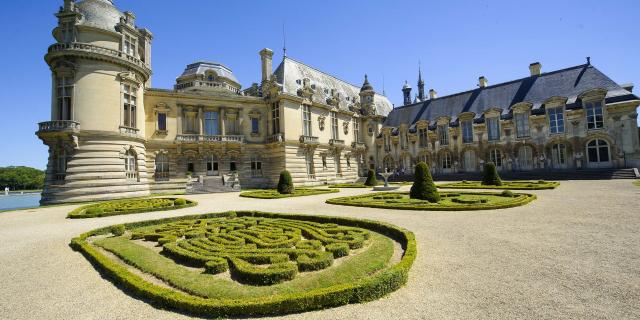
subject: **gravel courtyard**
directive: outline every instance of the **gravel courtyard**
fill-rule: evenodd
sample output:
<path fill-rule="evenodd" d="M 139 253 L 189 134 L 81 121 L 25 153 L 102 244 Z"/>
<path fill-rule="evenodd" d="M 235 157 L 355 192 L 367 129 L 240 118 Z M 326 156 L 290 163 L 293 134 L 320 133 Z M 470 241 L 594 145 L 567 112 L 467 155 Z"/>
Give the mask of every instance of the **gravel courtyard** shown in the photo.
<path fill-rule="evenodd" d="M 557 190 L 529 191 L 538 195 L 538 200 L 522 207 L 488 211 L 454 212 L 401 211 L 328 205 L 323 202 L 329 198 L 370 192 L 362 189 L 342 189 L 340 193 L 306 197 L 271 200 L 240 198 L 237 193 L 185 196 L 199 202 L 199 206 L 173 211 L 80 220 L 65 219 L 66 213 L 77 206 L 65 206 L 0 213 L 0 319 L 187 319 L 183 315 L 154 308 L 144 302 L 131 297 L 100 276 L 85 258 L 68 247 L 70 239 L 86 231 L 106 225 L 172 216 L 240 209 L 358 217 L 386 221 L 414 231 L 418 242 L 418 255 L 405 287 L 378 301 L 282 317 L 283 319 L 640 319 L 640 189 L 627 180 L 606 181 L 564 181 Z"/>

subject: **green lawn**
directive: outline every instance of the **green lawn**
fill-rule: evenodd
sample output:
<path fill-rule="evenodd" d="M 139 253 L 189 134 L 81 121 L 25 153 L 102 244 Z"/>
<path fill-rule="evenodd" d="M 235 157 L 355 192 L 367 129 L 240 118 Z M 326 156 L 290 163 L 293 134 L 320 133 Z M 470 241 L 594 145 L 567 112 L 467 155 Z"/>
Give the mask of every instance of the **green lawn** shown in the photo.
<path fill-rule="evenodd" d="M 517 190 L 533 190 L 554 189 L 561 184 L 557 182 L 551 181 L 538 180 L 540 181 L 503 181 L 501 186 L 488 185 L 484 185 L 479 181 L 465 181 L 450 183 L 440 184 L 436 186 L 443 189 L 447 188 L 456 189 L 494 189 Z"/>
<path fill-rule="evenodd" d="M 322 194 L 333 193 L 340 192 L 336 189 L 312 188 L 296 188 L 292 194 L 280 194 L 276 189 L 272 189 L 256 190 L 243 192 L 239 195 L 242 197 L 256 198 L 263 199 L 275 199 L 292 197 L 307 196 Z"/>
<path fill-rule="evenodd" d="M 326 202 L 330 204 L 365 207 L 394 209 L 413 210 L 452 211 L 480 210 L 506 208 L 518 206 L 526 204 L 536 199 L 535 195 L 519 193 L 513 193 L 505 190 L 504 193 L 496 192 L 440 192 L 441 200 L 435 204 L 424 200 L 414 199 L 410 199 L 408 192 L 398 192 L 372 193 L 363 195 L 328 199 Z"/>

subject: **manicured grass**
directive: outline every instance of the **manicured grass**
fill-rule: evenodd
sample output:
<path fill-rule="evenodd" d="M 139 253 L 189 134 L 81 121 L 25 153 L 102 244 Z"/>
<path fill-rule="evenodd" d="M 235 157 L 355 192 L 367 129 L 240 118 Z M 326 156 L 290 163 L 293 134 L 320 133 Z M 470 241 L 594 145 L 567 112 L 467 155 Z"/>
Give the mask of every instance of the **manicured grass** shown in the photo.
<path fill-rule="evenodd" d="M 437 185 L 438 188 L 465 189 L 494 189 L 517 190 L 533 190 L 554 189 L 561 184 L 559 182 L 539 180 L 540 181 L 502 181 L 502 185 L 498 186 L 492 185 L 484 185 L 479 181 L 464 181 L 451 183 L 441 184 Z"/>
<path fill-rule="evenodd" d="M 249 191 L 243 192 L 239 195 L 242 197 L 256 198 L 263 199 L 275 199 L 293 197 L 306 196 L 339 192 L 339 190 L 334 189 L 312 188 L 296 188 L 293 193 L 289 194 L 280 194 L 277 190 L 273 189 L 269 189 Z"/>
<path fill-rule="evenodd" d="M 330 188 L 372 188 L 372 186 L 367 186 L 363 183 L 339 183 L 341 184 L 335 184 L 327 186 Z"/>
<path fill-rule="evenodd" d="M 67 217 L 72 219 L 101 217 L 146 212 L 172 210 L 195 206 L 197 202 L 181 198 L 148 198 L 144 199 L 132 199 L 108 201 L 101 202 L 80 207 L 70 212 Z"/>
<path fill-rule="evenodd" d="M 135 296 L 141 297 L 155 306 L 207 317 L 277 315 L 325 308 L 377 299 L 401 287 L 408 280 L 408 272 L 416 256 L 415 238 L 412 233 L 389 224 L 368 220 L 335 217 L 249 212 L 225 212 L 138 222 L 123 225 L 127 232 L 121 236 L 113 236 L 114 226 L 94 230 L 72 240 L 71 246 L 85 255 L 101 273 Z M 393 259 L 395 247 L 392 240 L 398 241 L 404 251 L 399 262 Z M 114 254 L 119 258 L 106 256 L 97 246 Z M 162 247 L 161 254 L 152 248 L 154 244 Z M 143 276 L 130 268 L 145 272 Z"/>
<path fill-rule="evenodd" d="M 639 186 L 640 188 L 640 180 L 633 182 L 635 186 Z"/>
<path fill-rule="evenodd" d="M 515 193 L 506 190 L 501 193 L 497 192 L 440 192 L 440 201 L 436 203 L 432 203 L 426 200 L 410 199 L 408 192 L 401 192 L 373 193 L 363 195 L 328 199 L 325 203 L 340 205 L 392 209 L 413 210 L 452 211 L 480 210 L 506 208 L 524 205 L 536 199 L 536 196 L 531 194 Z"/>

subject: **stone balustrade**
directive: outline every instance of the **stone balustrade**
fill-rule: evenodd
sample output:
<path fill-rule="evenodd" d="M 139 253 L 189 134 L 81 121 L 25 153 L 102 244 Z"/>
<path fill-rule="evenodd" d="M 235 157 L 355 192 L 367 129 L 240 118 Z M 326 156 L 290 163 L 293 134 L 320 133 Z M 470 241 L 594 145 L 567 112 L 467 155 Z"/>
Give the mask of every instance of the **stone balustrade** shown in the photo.
<path fill-rule="evenodd" d="M 278 133 L 267 137 L 267 143 L 280 143 L 284 141 L 284 138 L 282 133 Z"/>
<path fill-rule="evenodd" d="M 319 138 L 314 136 L 311 136 L 301 135 L 299 139 L 300 143 L 303 144 L 319 144 Z"/>
<path fill-rule="evenodd" d="M 51 45 L 48 49 L 48 54 L 52 54 L 60 52 L 69 51 L 78 51 L 82 52 L 99 54 L 122 59 L 143 69 L 148 73 L 152 72 L 149 67 L 146 63 L 139 59 L 135 57 L 118 50 L 97 46 L 92 44 L 84 43 L 73 42 L 71 43 L 58 43 Z"/>
<path fill-rule="evenodd" d="M 39 123 L 39 132 L 44 132 L 65 131 L 75 131 L 80 130 L 80 123 L 70 120 L 55 120 L 53 121 L 48 121 Z"/>
<path fill-rule="evenodd" d="M 345 144 L 344 140 L 336 139 L 330 139 L 329 142 L 330 145 L 335 146 L 344 146 Z"/>
<path fill-rule="evenodd" d="M 183 142 L 224 142 L 245 143 L 245 135 L 206 135 L 188 134 L 176 135 L 176 141 Z"/>

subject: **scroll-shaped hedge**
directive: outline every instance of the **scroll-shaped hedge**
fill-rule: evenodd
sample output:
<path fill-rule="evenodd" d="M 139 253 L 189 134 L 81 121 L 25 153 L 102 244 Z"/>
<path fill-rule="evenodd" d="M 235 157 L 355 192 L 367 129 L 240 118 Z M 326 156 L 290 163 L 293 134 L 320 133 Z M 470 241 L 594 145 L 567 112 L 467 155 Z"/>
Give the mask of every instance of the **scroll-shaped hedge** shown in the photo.
<path fill-rule="evenodd" d="M 75 219 L 86 218 L 104 217 L 108 216 L 147 212 L 173 210 L 189 207 L 196 206 L 197 202 L 181 198 L 148 198 L 146 199 L 132 199 L 108 201 L 82 206 L 75 209 L 68 214 L 67 218 Z"/>

